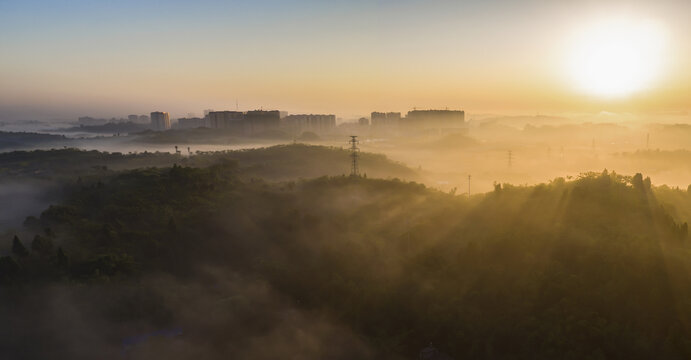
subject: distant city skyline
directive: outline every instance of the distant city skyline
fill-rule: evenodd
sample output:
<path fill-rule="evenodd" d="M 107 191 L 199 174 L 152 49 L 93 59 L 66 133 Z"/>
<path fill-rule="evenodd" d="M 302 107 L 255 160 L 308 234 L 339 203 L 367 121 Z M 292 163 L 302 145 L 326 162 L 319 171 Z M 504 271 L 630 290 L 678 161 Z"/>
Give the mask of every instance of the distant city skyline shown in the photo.
<path fill-rule="evenodd" d="M 690 1 L 676 0 L 620 0 L 561 2 L 495 0 L 458 2 L 446 1 L 276 1 L 230 2 L 207 0 L 193 2 L 148 0 L 108 2 L 89 1 L 28 0 L 0 2 L 0 120 L 69 119 L 85 115 L 108 118 L 132 113 L 146 114 L 159 108 L 175 119 L 193 112 L 202 117 L 203 109 L 236 110 L 236 100 L 241 110 L 279 109 L 294 113 L 326 113 L 353 120 L 374 111 L 406 111 L 413 108 L 456 108 L 474 112 L 516 113 L 520 114 L 598 112 L 652 113 L 689 110 L 691 95 Z M 633 23 L 654 23 L 661 31 L 659 68 L 647 83 L 626 96 L 610 97 L 583 92 L 566 68 L 573 34 L 602 18 L 627 18 Z"/>

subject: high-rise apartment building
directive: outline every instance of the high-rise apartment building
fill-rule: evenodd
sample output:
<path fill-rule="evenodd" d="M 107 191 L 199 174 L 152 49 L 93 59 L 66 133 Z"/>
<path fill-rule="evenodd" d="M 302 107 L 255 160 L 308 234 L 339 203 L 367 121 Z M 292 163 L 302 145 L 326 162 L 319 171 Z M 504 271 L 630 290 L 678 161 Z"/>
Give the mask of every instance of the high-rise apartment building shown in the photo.
<path fill-rule="evenodd" d="M 150 116 L 151 118 L 151 125 L 154 130 L 159 131 L 163 131 L 171 128 L 171 124 L 169 114 L 166 112 L 160 112 L 151 112 Z"/>

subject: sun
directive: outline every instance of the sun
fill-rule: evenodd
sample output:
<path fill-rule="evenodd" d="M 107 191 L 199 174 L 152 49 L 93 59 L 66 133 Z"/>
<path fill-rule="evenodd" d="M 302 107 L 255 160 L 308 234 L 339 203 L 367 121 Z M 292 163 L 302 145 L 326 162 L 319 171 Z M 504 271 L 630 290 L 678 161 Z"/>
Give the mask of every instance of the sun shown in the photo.
<path fill-rule="evenodd" d="M 592 95 L 604 97 L 617 97 L 626 96 L 650 87 L 659 76 L 664 63 L 665 34 L 662 27 L 653 21 L 645 20 L 621 19 L 609 19 L 595 22 L 585 26 L 575 33 L 572 42 L 572 49 L 567 61 L 568 67 L 567 72 L 578 89 Z"/>

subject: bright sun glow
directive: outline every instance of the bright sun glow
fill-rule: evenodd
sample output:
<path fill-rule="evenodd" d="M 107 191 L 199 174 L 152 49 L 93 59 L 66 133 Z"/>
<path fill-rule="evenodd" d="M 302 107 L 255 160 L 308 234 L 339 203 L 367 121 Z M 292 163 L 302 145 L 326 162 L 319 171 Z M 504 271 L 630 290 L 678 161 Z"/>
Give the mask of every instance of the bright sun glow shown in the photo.
<path fill-rule="evenodd" d="M 664 57 L 665 33 L 659 25 L 650 21 L 639 21 L 628 19 L 618 19 L 595 22 L 583 28 L 577 33 L 573 42 L 573 48 L 568 60 L 569 66 L 568 72 L 580 90 L 594 95 L 610 97 L 625 96 L 650 87 L 652 83 L 661 73 Z"/>

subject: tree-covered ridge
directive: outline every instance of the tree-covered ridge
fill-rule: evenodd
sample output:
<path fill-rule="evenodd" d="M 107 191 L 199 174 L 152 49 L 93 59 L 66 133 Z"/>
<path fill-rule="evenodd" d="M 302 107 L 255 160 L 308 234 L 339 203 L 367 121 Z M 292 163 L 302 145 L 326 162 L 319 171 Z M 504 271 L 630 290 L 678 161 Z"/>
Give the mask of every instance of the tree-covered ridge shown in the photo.
<path fill-rule="evenodd" d="M 494 192 L 469 199 L 435 191 L 414 183 L 346 177 L 324 177 L 312 180 L 272 184 L 257 180 L 245 181 L 237 165 L 229 162 L 206 168 L 175 167 L 128 171 L 78 185 L 69 200 L 46 210 L 40 218 L 28 222 L 40 237 L 29 246 L 20 242 L 12 256 L 3 258 L 3 281 L 10 286 L 47 281 L 136 283 L 150 274 L 161 272 L 186 279 L 210 266 L 266 284 L 301 311 L 318 312 L 329 321 L 349 329 L 371 349 L 370 356 L 411 358 L 430 341 L 454 358 L 520 359 L 587 358 L 688 358 L 691 354 L 691 261 L 687 225 L 675 218 L 641 174 L 630 177 L 605 172 L 585 174 L 572 182 L 559 179 L 537 186 L 497 185 Z M 180 324 L 190 331 L 189 343 L 212 343 L 219 357 L 232 356 L 214 322 L 193 321 L 179 314 L 174 293 L 151 289 L 157 311 L 140 310 L 148 301 L 122 308 L 128 297 L 116 292 L 99 310 L 106 314 L 116 309 L 123 318 L 154 324 Z M 677 203 L 691 202 L 691 198 L 682 190 Z M 259 337 L 265 330 L 253 328 L 246 331 Z M 233 301 L 213 306 L 234 307 Z"/>
<path fill-rule="evenodd" d="M 72 180 L 78 176 L 103 175 L 117 171 L 150 167 L 169 167 L 175 164 L 190 167 L 206 167 L 228 161 L 236 161 L 243 170 L 243 175 L 247 177 L 260 177 L 273 180 L 308 178 L 326 175 L 340 175 L 350 172 L 350 160 L 348 151 L 332 147 L 291 144 L 252 149 L 229 151 L 198 152 L 189 157 L 163 152 L 146 152 L 125 154 L 117 152 L 90 151 L 71 148 L 49 150 L 17 151 L 0 154 L 0 178 L 15 179 L 19 177 L 26 177 L 59 180 Z M 394 162 L 379 154 L 361 153 L 361 169 L 370 176 L 386 178 L 395 177 L 413 180 L 417 177 L 416 173 L 402 164 Z"/>
<path fill-rule="evenodd" d="M 65 136 L 28 132 L 12 132 L 0 131 L 0 150 L 22 148 L 30 148 L 42 144 L 57 144 L 62 143 L 68 140 Z"/>

